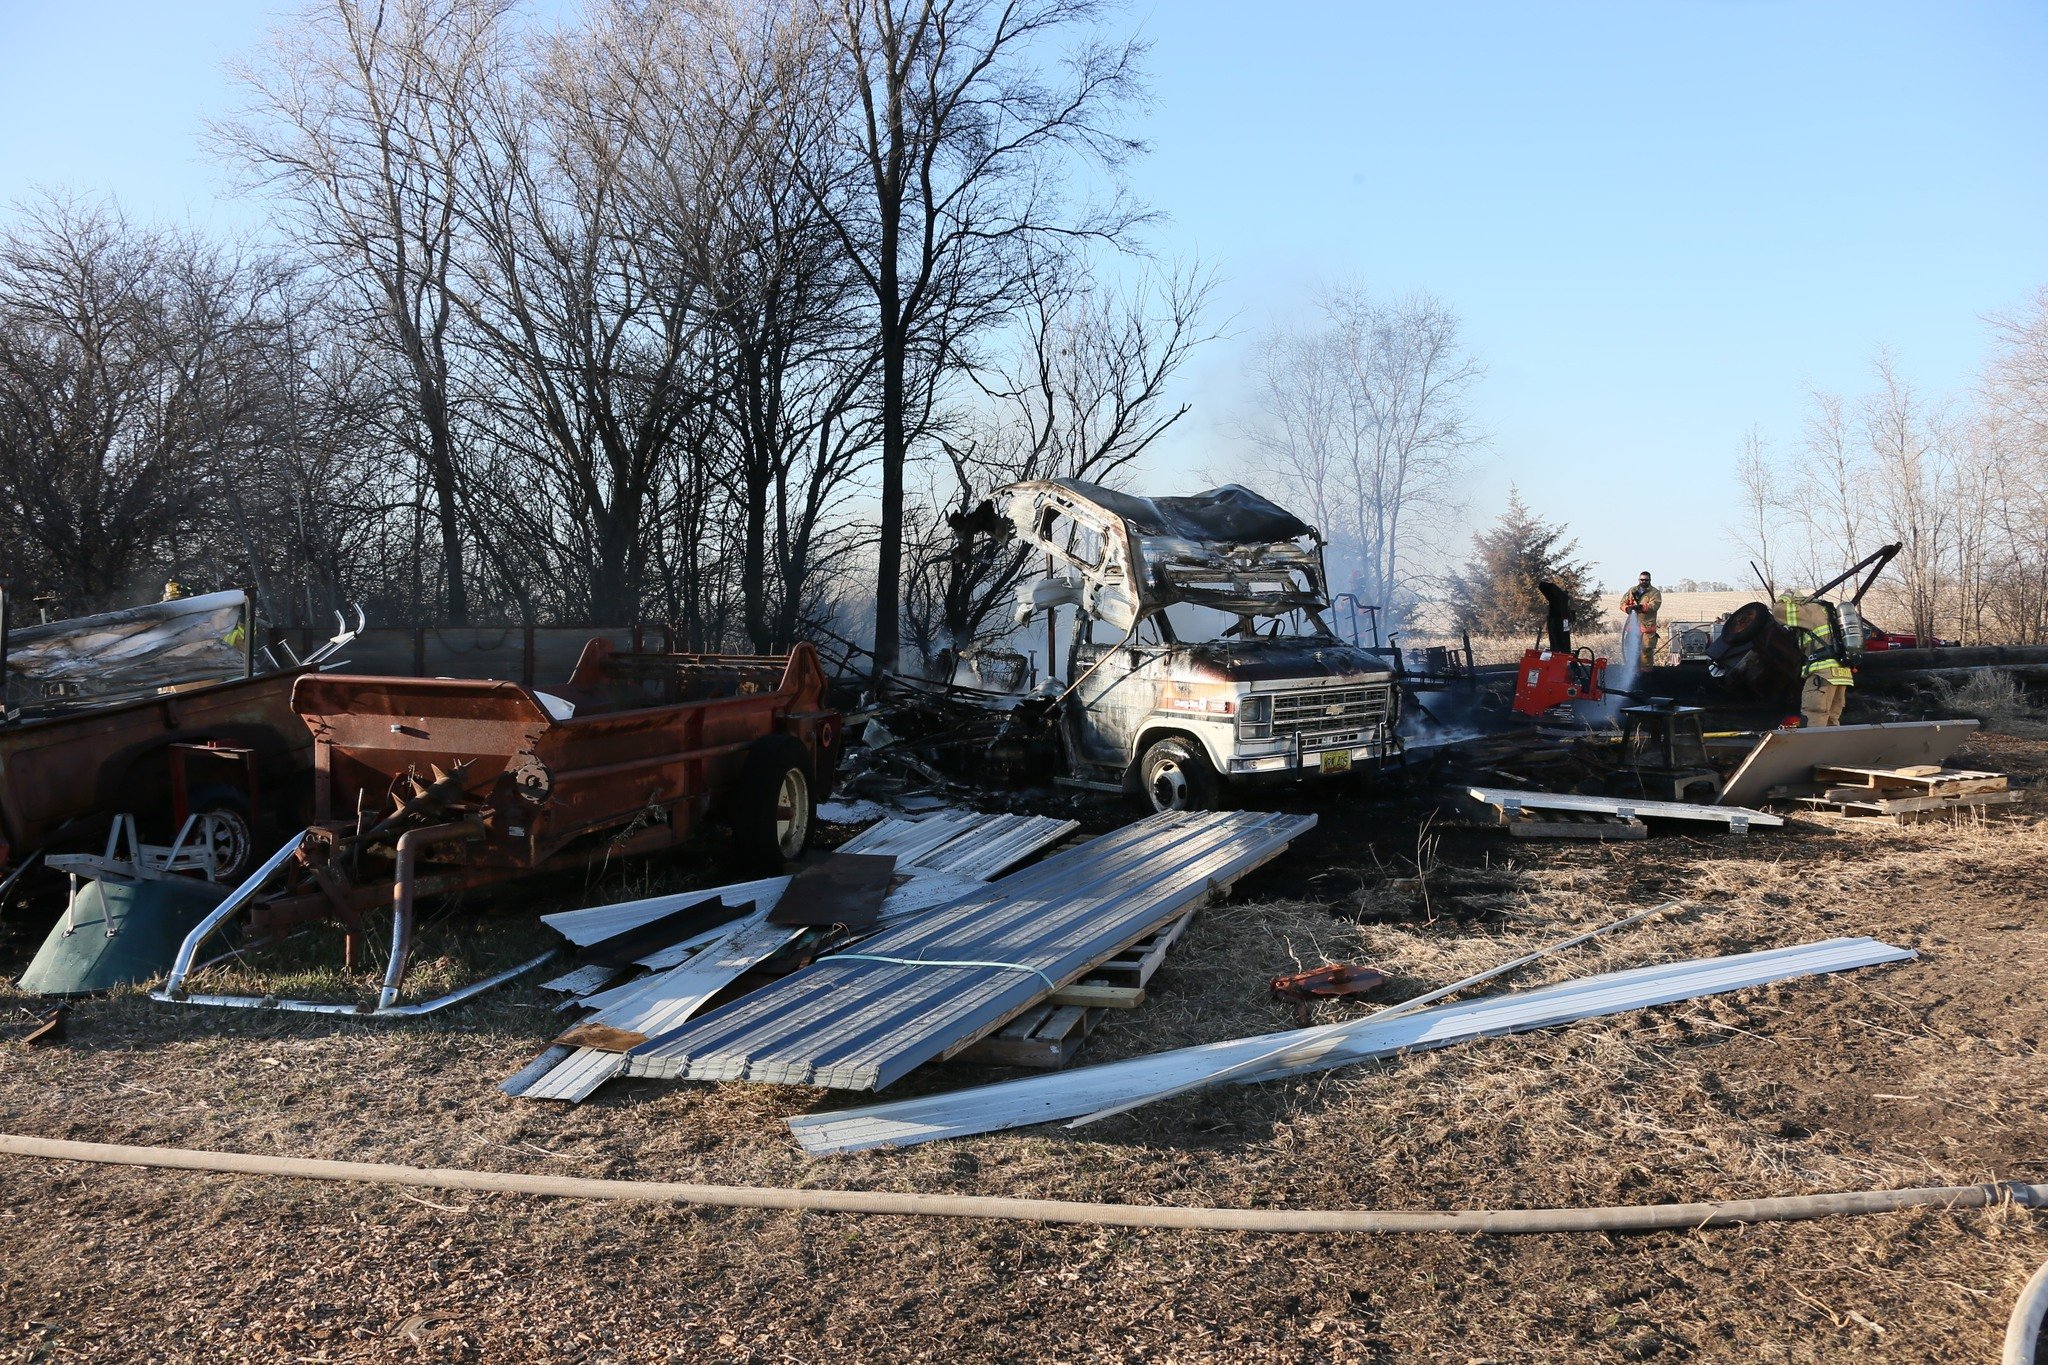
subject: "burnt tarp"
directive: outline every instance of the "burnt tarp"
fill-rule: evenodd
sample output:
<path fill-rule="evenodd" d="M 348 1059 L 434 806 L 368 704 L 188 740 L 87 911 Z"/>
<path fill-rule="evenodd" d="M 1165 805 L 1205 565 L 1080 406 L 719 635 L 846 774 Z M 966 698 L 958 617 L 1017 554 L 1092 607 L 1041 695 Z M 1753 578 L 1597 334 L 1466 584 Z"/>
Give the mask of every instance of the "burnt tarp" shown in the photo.
<path fill-rule="evenodd" d="M 1189 496 L 1146 498 L 1071 478 L 1051 481 L 1074 496 L 1086 500 L 1124 520 L 1133 533 L 1145 536 L 1167 536 L 1209 545 L 1265 545 L 1315 535 L 1312 527 L 1265 497 L 1239 485 L 1230 485 Z"/>
<path fill-rule="evenodd" d="M 31 713 L 105 704 L 150 694 L 160 688 L 223 680 L 241 676 L 246 666 L 243 637 L 247 595 L 237 589 L 13 629 L 9 633 L 5 667 L 9 704 Z"/>

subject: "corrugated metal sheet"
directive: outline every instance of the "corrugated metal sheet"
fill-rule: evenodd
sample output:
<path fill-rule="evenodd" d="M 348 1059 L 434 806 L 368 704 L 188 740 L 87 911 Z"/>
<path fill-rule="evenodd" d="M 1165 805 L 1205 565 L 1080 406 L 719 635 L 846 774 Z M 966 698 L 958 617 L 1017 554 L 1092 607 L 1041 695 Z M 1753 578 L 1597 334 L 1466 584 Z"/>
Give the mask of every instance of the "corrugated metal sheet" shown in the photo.
<path fill-rule="evenodd" d="M 577 967 L 562 975 L 540 984 L 540 989 L 580 996 L 587 996 L 604 988 L 626 970 L 602 963 L 594 963 Z"/>
<path fill-rule="evenodd" d="M 893 855 L 900 865 L 908 865 L 972 830 L 983 817 L 970 812 L 944 812 L 919 819 L 889 818 L 871 827 L 839 847 L 838 852 Z"/>
<path fill-rule="evenodd" d="M 499 1089 L 509 1096 L 518 1097 L 524 1096 L 528 1089 L 551 1071 L 570 1055 L 575 1049 L 560 1045 L 553 1045 L 536 1056 L 524 1067 L 500 1083 Z"/>
<path fill-rule="evenodd" d="M 1231 1040 L 1017 1081 L 850 1110 L 792 1118 L 787 1122 L 806 1151 L 818 1154 L 915 1143 L 1071 1118 L 1196 1081 L 1272 1052 L 1280 1054 L 1239 1082 L 1255 1083 L 1413 1050 L 1425 1050 L 1482 1037 L 1536 1029 L 1810 975 L 1911 959 L 1915 952 L 1867 938 L 1854 937 L 1732 956 L 1650 966 L 1423 1010 L 1374 1023 L 1365 1021 Z"/>
<path fill-rule="evenodd" d="M 1524 791 L 1473 786 L 1466 789 L 1468 794 L 1481 802 L 1502 808 L 1514 803 L 1526 808 L 1609 814 L 1630 814 L 1641 818 L 1690 820 L 1728 824 L 1740 820 L 1758 828 L 1783 826 L 1784 817 L 1740 806 L 1712 805 L 1635 798 Z"/>
<path fill-rule="evenodd" d="M 1035 853 L 1067 837 L 1079 828 L 1077 821 L 1030 815 L 949 812 L 917 819 L 887 818 L 839 848 L 844 853 L 894 854 L 900 872 L 936 871 L 987 881 Z"/>
<path fill-rule="evenodd" d="M 1079 828 L 1078 821 L 1015 814 L 988 817 L 969 831 L 915 861 L 912 866 L 965 877 L 989 880 L 1035 853 L 1069 836 Z"/>
<path fill-rule="evenodd" d="M 790 880 L 785 876 L 544 915 L 539 919 L 580 947 L 596 943 L 675 912 L 721 897 L 730 905 L 753 903 L 758 907 L 780 895 Z"/>
<path fill-rule="evenodd" d="M 714 1014 L 641 1045 L 628 1054 L 628 1074 L 672 1078 L 750 1080 L 877 1090 L 914 1068 L 979 1035 L 1181 914 L 1210 892 L 1268 860 L 1315 823 L 1315 817 L 1243 812 L 1156 815 L 1056 856 L 860 944 L 859 953 L 829 957 Z"/>
<path fill-rule="evenodd" d="M 524 1099 L 580 1102 L 618 1073 L 623 1061 L 622 1054 L 591 1048 L 577 1048 L 543 1075 L 529 1083 L 518 1095 Z"/>
<path fill-rule="evenodd" d="M 802 931 L 764 922 L 775 898 L 766 894 L 751 916 L 716 930 L 716 939 L 669 969 L 590 994 L 578 1003 L 598 1011 L 575 1026 L 591 1024 L 625 1033 L 649 1034 L 680 1024 L 718 992 Z M 606 1070 L 585 1053 L 594 1053 L 622 1060 L 621 1051 L 595 1047 L 573 1048 L 557 1044 L 501 1086 L 509 1094 L 530 1098 L 581 1101 L 619 1070 L 617 1064 Z M 891 893 L 883 907 L 883 925 L 913 917 L 972 892 L 985 891 L 984 884 L 935 872 L 914 878 Z"/>
<path fill-rule="evenodd" d="M 755 919 L 743 922 L 724 938 L 709 945 L 681 965 L 607 993 L 602 1008 L 575 1026 L 579 1029 L 591 1027 L 650 1037 L 680 1025 L 717 993 L 754 966 L 767 959 L 804 931 L 802 926 L 775 925 Z"/>

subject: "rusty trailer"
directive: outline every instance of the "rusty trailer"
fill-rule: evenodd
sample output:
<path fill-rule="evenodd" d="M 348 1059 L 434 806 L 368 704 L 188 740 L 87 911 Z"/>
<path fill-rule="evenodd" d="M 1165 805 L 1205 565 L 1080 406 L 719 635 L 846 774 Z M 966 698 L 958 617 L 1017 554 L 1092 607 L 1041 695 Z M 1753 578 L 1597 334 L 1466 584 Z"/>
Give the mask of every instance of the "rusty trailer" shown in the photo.
<path fill-rule="evenodd" d="M 596 861 L 659 852 L 687 840 L 710 821 L 727 825 L 743 862 L 773 872 L 801 852 L 836 759 L 842 720 L 826 703 L 826 679 L 813 649 L 800 643 L 786 656 L 637 654 L 593 638 L 565 686 L 547 692 L 509 682 L 328 675 L 301 678 L 291 704 L 312 734 L 314 777 L 314 820 L 188 936 L 157 999 L 379 1015 L 427 1013 L 545 960 L 540 959 L 439 1000 L 400 1006 L 418 899 Z M 314 922 L 340 924 L 347 970 L 358 970 L 371 920 L 389 909 L 392 946 L 375 1006 L 192 994 L 186 987 L 202 946 L 240 918 L 242 949 L 274 943 Z"/>

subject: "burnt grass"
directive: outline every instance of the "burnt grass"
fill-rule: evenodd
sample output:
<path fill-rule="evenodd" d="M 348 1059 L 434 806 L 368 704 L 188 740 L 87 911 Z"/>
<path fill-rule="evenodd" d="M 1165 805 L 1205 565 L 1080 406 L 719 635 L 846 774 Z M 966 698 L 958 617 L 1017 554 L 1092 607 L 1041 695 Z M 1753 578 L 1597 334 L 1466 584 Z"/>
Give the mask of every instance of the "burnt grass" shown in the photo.
<path fill-rule="evenodd" d="M 1232 1206 L 1431 1209 L 1640 1203 L 1994 1180 L 2048 1181 L 2048 929 L 2037 900 L 2048 871 L 2048 827 L 2037 810 L 1905 827 L 1818 815 L 1741 839 L 1660 829 L 1641 843 L 1513 842 L 1417 790 L 1383 797 L 1347 786 L 1314 794 L 1317 830 L 1196 920 L 1139 1009 L 1114 1016 L 1087 1045 L 1084 1062 L 1292 1025 L 1266 979 L 1328 960 L 1373 962 L 1393 979 L 1375 998 L 1318 1006 L 1317 1019 L 1347 1017 L 1665 898 L 1687 907 L 1517 975 L 1521 987 L 1656 961 L 1866 933 L 1919 949 L 1917 961 L 1764 988 L 1277 1083 L 1190 1095 L 1076 1133 L 1049 1127 L 820 1160 L 802 1155 L 780 1120 L 850 1098 L 776 1086 L 616 1083 L 579 1108 L 510 1100 L 494 1088 L 563 1026 L 547 995 L 526 981 L 443 1015 L 405 1024 L 168 1008 L 133 992 L 78 1004 L 59 1045 L 22 1047 L 33 1001 L 0 987 L 0 1130 L 42 1136 L 556 1174 Z M 1992 1358 L 2019 1285 L 2048 1255 L 2048 1214 L 2005 1208 L 1628 1236 L 1254 1236 L 609 1204 L 0 1160 L 0 1359 L 648 1360 L 653 1359 L 1940 1360 Z M 701 866 L 674 861 L 457 904 L 422 941 L 427 982 L 471 977 L 544 941 L 530 915 L 704 880 Z M 1958 757 L 2034 784 L 2048 768 L 2048 741 L 1989 733 Z M 904 1094 L 1016 1074 L 948 1063 L 908 1079 Z M 0 943 L 0 973 L 18 974 L 38 934 L 17 926 Z M 1113 803 L 1079 805 L 1090 829 L 1127 818 Z"/>

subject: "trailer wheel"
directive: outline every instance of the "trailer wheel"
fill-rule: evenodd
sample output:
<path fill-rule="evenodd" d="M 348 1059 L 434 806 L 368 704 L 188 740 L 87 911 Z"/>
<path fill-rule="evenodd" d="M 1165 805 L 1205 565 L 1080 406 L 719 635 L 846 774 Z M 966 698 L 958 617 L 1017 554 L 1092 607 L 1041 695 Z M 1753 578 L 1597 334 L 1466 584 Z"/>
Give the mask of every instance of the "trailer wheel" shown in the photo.
<path fill-rule="evenodd" d="M 1211 809 L 1218 803 L 1220 779 L 1204 753 L 1193 742 L 1177 737 L 1168 737 L 1157 741 L 1147 747 L 1140 759 L 1138 776 L 1141 795 L 1154 812 Z"/>
<path fill-rule="evenodd" d="M 790 736 L 777 734 L 758 740 L 747 753 L 734 794 L 730 820 L 736 852 L 746 865 L 772 875 L 800 854 L 807 843 L 815 813 L 815 797 L 809 755 L 803 745 Z"/>
<path fill-rule="evenodd" d="M 191 814 L 211 814 L 217 821 L 212 843 L 216 877 L 224 884 L 236 885 L 247 875 L 256 861 L 254 816 L 246 793 L 232 786 L 207 783 L 190 792 L 189 807 Z"/>

